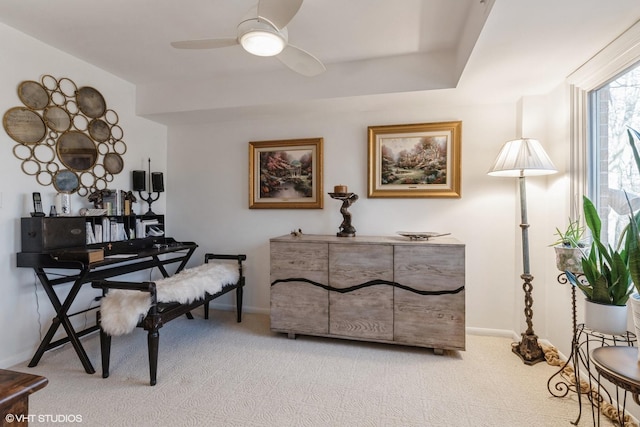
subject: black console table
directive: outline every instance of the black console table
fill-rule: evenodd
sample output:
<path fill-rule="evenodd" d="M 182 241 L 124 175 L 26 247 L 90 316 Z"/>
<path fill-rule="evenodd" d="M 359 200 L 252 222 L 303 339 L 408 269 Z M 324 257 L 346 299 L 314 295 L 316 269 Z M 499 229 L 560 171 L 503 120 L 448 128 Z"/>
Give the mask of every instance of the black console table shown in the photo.
<path fill-rule="evenodd" d="M 165 265 L 179 263 L 175 273 L 182 271 L 198 246 L 194 242 L 178 242 L 171 238 L 162 238 L 150 238 L 108 243 L 104 245 L 104 260 L 91 263 L 82 261 L 60 260 L 55 257 L 55 252 L 21 252 L 17 254 L 17 266 L 30 268 L 34 270 L 55 310 L 56 314 L 49 329 L 28 366 L 33 367 L 38 364 L 44 352 L 66 343 L 71 342 L 87 373 L 92 375 L 95 371 L 81 343 L 79 338 L 100 328 L 97 324 L 79 331 L 74 330 L 69 318 L 69 311 L 82 286 L 95 280 L 101 280 L 148 269 L 157 268 L 165 278 L 169 276 Z M 59 297 L 53 287 L 66 283 L 74 283 L 63 302 Z M 68 336 L 52 342 L 53 337 L 61 324 Z M 74 270 L 71 274 L 62 276 L 50 270 Z"/>

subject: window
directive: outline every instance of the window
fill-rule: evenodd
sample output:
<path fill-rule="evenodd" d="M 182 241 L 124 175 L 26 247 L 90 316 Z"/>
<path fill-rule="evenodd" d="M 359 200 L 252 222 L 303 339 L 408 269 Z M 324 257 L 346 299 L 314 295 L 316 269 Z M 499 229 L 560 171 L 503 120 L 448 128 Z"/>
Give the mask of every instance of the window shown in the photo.
<path fill-rule="evenodd" d="M 602 227 L 603 238 L 611 244 L 615 246 L 624 226 L 628 223 L 629 205 L 627 201 L 626 192 L 634 210 L 640 209 L 640 177 L 628 139 L 627 132 L 628 127 L 640 130 L 640 62 L 631 67 L 598 88 L 589 92 L 590 119 L 589 152 L 590 159 L 588 173 L 590 198 L 597 204 L 603 222 Z"/>

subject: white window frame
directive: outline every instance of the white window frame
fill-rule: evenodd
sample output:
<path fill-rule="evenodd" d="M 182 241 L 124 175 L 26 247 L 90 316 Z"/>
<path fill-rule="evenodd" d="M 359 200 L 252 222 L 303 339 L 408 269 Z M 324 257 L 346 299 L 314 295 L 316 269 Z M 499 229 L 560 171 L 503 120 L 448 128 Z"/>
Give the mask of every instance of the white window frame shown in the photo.
<path fill-rule="evenodd" d="M 599 200 L 598 188 L 595 184 L 595 178 L 599 173 L 599 166 L 596 160 L 590 154 L 590 128 L 592 121 L 590 115 L 589 92 L 599 88 L 640 60 L 640 20 L 614 40 L 566 78 L 569 86 L 571 127 L 570 132 L 570 197 L 577 203 L 571 203 L 570 212 L 572 218 L 578 218 L 582 208 L 582 195 L 587 195 L 594 201 Z M 589 174 L 590 169 L 596 173 Z M 589 182 L 590 177 L 594 178 Z"/>

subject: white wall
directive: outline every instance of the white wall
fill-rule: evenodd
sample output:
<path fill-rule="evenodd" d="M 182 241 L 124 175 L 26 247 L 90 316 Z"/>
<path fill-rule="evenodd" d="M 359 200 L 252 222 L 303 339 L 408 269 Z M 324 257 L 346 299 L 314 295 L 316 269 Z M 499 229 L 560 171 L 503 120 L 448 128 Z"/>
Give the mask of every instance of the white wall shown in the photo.
<path fill-rule="evenodd" d="M 515 180 L 490 177 L 485 174 L 504 142 L 516 137 L 515 105 L 446 105 L 425 92 L 421 103 L 410 108 L 394 102 L 372 112 L 332 113 L 332 108 L 318 115 L 290 114 L 198 125 L 170 126 L 168 149 L 168 222 L 175 237 L 199 242 L 198 259 L 206 251 L 248 254 L 246 308 L 267 313 L 269 309 L 269 239 L 300 228 L 307 234 L 335 234 L 340 223 L 339 204 L 325 194 L 324 210 L 248 210 L 248 141 L 316 137 L 324 137 L 324 191 L 338 184 L 345 184 L 361 197 L 350 209 L 358 235 L 390 235 L 399 230 L 434 231 L 450 232 L 466 244 L 467 284 L 467 326 L 512 332 L 521 296 L 518 273 L 514 270 L 519 254 L 516 250 L 519 237 L 515 214 L 517 205 Z M 462 199 L 367 199 L 367 126 L 376 125 L 432 122 L 462 119 Z"/>
<path fill-rule="evenodd" d="M 561 85 L 546 96 L 537 97 L 536 115 L 545 125 L 545 136 L 548 152 L 558 170 L 557 174 L 549 176 L 543 202 L 547 213 L 546 218 L 544 244 L 548 245 L 556 240 L 555 228 L 563 229 L 567 226 L 572 207 L 576 202 L 571 199 L 569 186 L 570 164 L 569 143 L 570 139 L 569 88 L 565 85 Z M 542 294 L 537 300 L 542 310 L 537 310 L 546 321 L 538 332 L 552 343 L 566 355 L 570 355 L 570 345 L 572 338 L 572 318 L 571 285 L 558 282 L 559 273 L 555 264 L 555 253 L 553 247 L 545 247 L 543 264 L 545 274 L 540 274 Z M 581 310 L 581 301 L 578 301 L 578 310 Z M 583 321 L 580 315 L 578 322 Z"/>
<path fill-rule="evenodd" d="M 124 155 L 125 170 L 114 178 L 111 188 L 130 189 L 130 170 L 146 167 L 146 158 L 151 155 L 153 170 L 166 171 L 166 127 L 134 115 L 136 87 L 103 71 L 0 24 L 0 56 L 3 60 L 0 70 L 0 110 L 2 114 L 10 108 L 22 105 L 17 95 L 17 88 L 20 82 L 27 80 L 39 81 L 42 75 L 51 75 L 57 78 L 67 77 L 79 86 L 92 86 L 103 94 L 108 108 L 117 112 L 128 150 Z M 31 269 L 16 268 L 16 253 L 20 251 L 20 217 L 28 216 L 31 209 L 31 192 L 41 191 L 45 213 L 53 203 L 55 192 L 53 186 L 43 187 L 36 183 L 35 178 L 21 173 L 21 162 L 11 153 L 15 142 L 2 130 L 0 134 L 0 204 L 0 276 L 2 280 L 0 287 L 0 367 L 7 367 L 31 357 L 49 326 L 55 312 Z M 97 291 L 85 286 L 71 311 L 86 309 L 91 303 L 91 298 Z M 82 206 L 90 205 L 75 195 L 71 204 L 75 213 Z M 61 285 L 57 290 L 63 299 L 66 294 L 68 285 Z M 158 211 L 163 212 L 166 198 L 162 197 L 157 203 Z M 82 315 L 73 322 L 81 326 L 85 321 Z M 138 204 L 134 208 L 138 213 L 142 207 Z"/>
<path fill-rule="evenodd" d="M 337 184 L 346 184 L 361 197 L 350 209 L 358 235 L 389 235 L 401 230 L 450 232 L 467 245 L 467 327 L 473 331 L 507 334 L 524 331 L 518 192 L 516 180 L 485 175 L 504 142 L 518 137 L 527 129 L 527 136 L 539 138 L 553 157 L 568 152 L 568 141 L 558 136 L 554 130 L 567 128 L 565 119 L 557 120 L 563 105 L 556 100 L 564 94 L 524 100 L 522 104 L 481 104 L 474 100 L 463 101 L 451 90 L 349 101 L 357 108 L 345 109 L 341 100 L 326 101 L 324 111 L 289 113 L 276 109 L 268 115 L 239 115 L 237 119 L 195 123 L 166 127 L 135 116 L 135 86 L 0 24 L 0 50 L 5 64 L 0 72 L 4 84 L 0 86 L 0 112 L 20 104 L 15 90 L 22 80 L 38 80 L 43 74 L 71 78 L 78 86 L 91 85 L 103 93 L 108 107 L 118 112 L 128 148 L 125 158 L 125 171 L 116 177 L 112 188 L 130 188 L 130 170 L 146 168 L 146 158 L 151 156 L 153 170 L 165 172 L 166 192 L 154 206 L 154 211 L 167 214 L 168 234 L 180 240 L 195 240 L 200 246 L 191 264 L 200 263 L 205 252 L 247 253 L 246 310 L 269 312 L 269 238 L 300 228 L 306 233 L 335 234 L 340 223 L 339 203 L 325 195 L 323 210 L 248 210 L 248 141 L 318 137 L 324 137 L 324 192 Z M 462 120 L 462 199 L 367 199 L 367 126 Z M 0 229 L 2 233 L 0 273 L 4 279 L 0 309 L 0 366 L 8 366 L 31 357 L 53 317 L 53 309 L 31 271 L 15 267 L 20 244 L 19 218 L 28 215 L 31 191 L 41 191 L 46 210 L 56 194 L 52 187 L 42 187 L 20 171 L 20 161 L 10 153 L 15 142 L 0 131 L 0 143 L 5 153 L 0 158 L 2 204 L 0 208 Z M 532 271 L 534 275 L 534 326 L 540 338 L 562 339 L 558 346 L 563 350 L 564 336 L 556 334 L 557 325 L 565 321 L 564 303 L 555 298 L 552 254 L 547 246 L 552 239 L 553 227 L 566 218 L 548 201 L 559 200 L 567 193 L 560 178 L 529 180 Z M 87 288 L 82 293 L 74 310 L 85 309 L 98 292 Z M 89 204 L 76 197 L 73 201 L 74 210 Z M 146 211 L 146 204 L 137 204 L 136 211 Z M 232 295 L 220 302 L 231 305 Z M 68 287 L 61 286 L 58 291 L 64 296 Z"/>

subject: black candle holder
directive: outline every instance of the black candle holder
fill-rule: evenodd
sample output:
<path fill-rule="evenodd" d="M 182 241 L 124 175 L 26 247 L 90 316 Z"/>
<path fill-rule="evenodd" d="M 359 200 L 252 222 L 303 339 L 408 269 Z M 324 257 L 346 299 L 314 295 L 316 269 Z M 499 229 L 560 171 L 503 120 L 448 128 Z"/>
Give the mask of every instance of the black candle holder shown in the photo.
<path fill-rule="evenodd" d="M 143 197 L 142 195 L 142 191 L 139 190 L 138 192 L 141 199 L 142 200 L 148 203 L 148 211 L 144 214 L 147 215 L 155 215 L 155 214 L 151 209 L 151 207 L 152 203 L 158 200 L 160 196 L 160 192 L 152 192 L 147 192 L 148 196 L 147 197 Z M 154 193 L 156 194 L 155 199 L 153 196 Z"/>
<path fill-rule="evenodd" d="M 139 197 L 148 204 L 148 210 L 144 215 L 157 215 L 151 210 L 152 203 L 158 200 L 161 192 L 164 192 L 163 176 L 162 172 L 151 172 L 150 157 L 148 160 L 148 168 L 149 172 L 148 183 L 145 177 L 145 171 L 133 171 L 134 191 L 138 191 Z M 146 197 L 143 196 L 143 192 L 147 193 Z M 147 191 L 148 187 L 151 191 Z"/>

